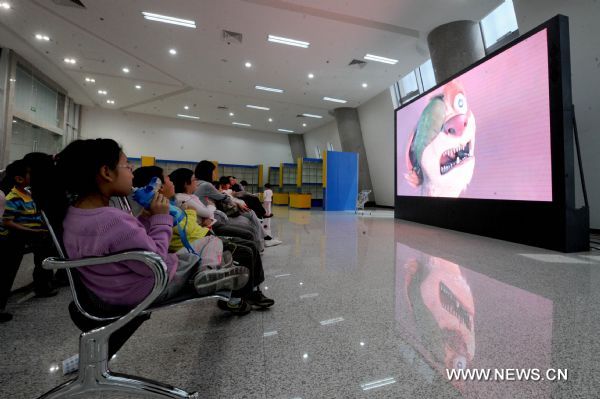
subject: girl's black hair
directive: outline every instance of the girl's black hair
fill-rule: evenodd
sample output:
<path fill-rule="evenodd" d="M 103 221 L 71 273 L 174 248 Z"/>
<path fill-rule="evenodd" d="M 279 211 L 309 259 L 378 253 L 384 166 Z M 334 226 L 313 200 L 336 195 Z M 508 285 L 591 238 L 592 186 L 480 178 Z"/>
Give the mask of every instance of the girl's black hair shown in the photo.
<path fill-rule="evenodd" d="M 133 187 L 143 187 L 149 184 L 153 177 L 158 177 L 164 184 L 164 173 L 163 169 L 157 166 L 144 166 L 136 169 L 133 173 Z"/>
<path fill-rule="evenodd" d="M 67 145 L 64 150 L 55 156 L 53 162 L 50 157 L 35 156 L 31 163 L 32 172 L 35 176 L 31 183 L 33 198 L 39 209 L 43 210 L 48 218 L 59 239 L 62 237 L 62 224 L 69 205 L 79 198 L 98 192 L 97 175 L 102 167 L 106 166 L 112 170 L 116 169 L 123 149 L 112 139 L 89 139 L 87 140 L 76 140 Z"/>
<path fill-rule="evenodd" d="M 271 187 L 270 183 L 266 183 L 264 186 L 265 188 L 270 189 Z"/>
<path fill-rule="evenodd" d="M 220 186 L 221 185 L 225 185 L 230 184 L 230 180 L 229 177 L 223 176 L 219 179 Z"/>
<path fill-rule="evenodd" d="M 215 169 L 215 165 L 211 162 L 206 160 L 202 160 L 196 165 L 194 173 L 197 179 L 208 182 L 212 182 L 212 178 L 213 170 Z"/>
<path fill-rule="evenodd" d="M 183 168 L 178 168 L 172 172 L 169 176 L 174 185 L 175 189 L 175 193 L 185 193 L 185 185 L 191 184 L 194 173 L 191 169 Z"/>

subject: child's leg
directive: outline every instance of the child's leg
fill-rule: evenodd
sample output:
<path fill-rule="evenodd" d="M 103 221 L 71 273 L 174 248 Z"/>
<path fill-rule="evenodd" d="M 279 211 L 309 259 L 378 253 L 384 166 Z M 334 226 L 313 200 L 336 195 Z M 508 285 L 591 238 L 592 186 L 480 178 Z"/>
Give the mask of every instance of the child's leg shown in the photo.
<path fill-rule="evenodd" d="M 2 265 L 0 268 L 0 312 L 4 310 L 8 301 L 11 289 L 17 274 L 21 262 L 23 257 L 24 247 L 24 243 L 16 237 L 10 234 L 8 237 L 0 238 L 0 254 Z"/>
<path fill-rule="evenodd" d="M 267 214 L 270 215 L 272 214 L 272 208 L 271 210 L 272 201 L 264 201 L 263 205 L 265 209 Z"/>

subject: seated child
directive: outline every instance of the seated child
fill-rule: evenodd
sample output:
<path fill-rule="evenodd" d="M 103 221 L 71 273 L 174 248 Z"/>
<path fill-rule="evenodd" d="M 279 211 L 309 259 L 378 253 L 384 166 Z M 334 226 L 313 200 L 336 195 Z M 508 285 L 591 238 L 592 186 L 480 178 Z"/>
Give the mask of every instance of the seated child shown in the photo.
<path fill-rule="evenodd" d="M 166 301 L 189 287 L 189 281 L 193 278 L 199 295 L 207 295 L 228 285 L 235 290 L 247 283 L 247 269 L 240 267 L 200 271 L 197 260 L 192 257 L 179 258 L 176 254 L 168 252 L 172 231 L 173 219 L 169 212 L 169 200 L 162 194 L 156 193 L 146 214 L 136 218 L 127 212 L 110 206 L 110 197 L 124 197 L 131 193 L 133 176 L 132 168 L 118 144 L 110 139 L 73 140 L 57 157 L 55 166 L 49 175 L 54 183 L 51 187 L 32 187 L 36 200 L 45 211 L 57 233 L 62 239 L 68 258 L 73 259 L 103 256 L 129 250 L 144 250 L 156 253 L 165 261 L 169 282 L 157 302 Z M 153 289 L 154 279 L 152 271 L 140 262 L 131 260 L 78 268 L 84 286 L 107 304 L 133 306 L 141 302 Z"/>

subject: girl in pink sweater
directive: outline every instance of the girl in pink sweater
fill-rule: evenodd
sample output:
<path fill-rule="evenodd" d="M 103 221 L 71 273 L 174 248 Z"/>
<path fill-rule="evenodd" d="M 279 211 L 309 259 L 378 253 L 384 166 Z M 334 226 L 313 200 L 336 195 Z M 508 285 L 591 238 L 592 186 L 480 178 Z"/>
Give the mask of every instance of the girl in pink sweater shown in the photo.
<path fill-rule="evenodd" d="M 102 256 L 129 250 L 144 250 L 154 252 L 161 256 L 166 264 L 169 282 L 159 300 L 165 300 L 175 295 L 186 286 L 189 279 L 199 271 L 196 259 L 185 264 L 178 259 L 177 255 L 167 253 L 172 233 L 173 220 L 169 213 L 169 201 L 160 192 L 156 193 L 148 210 L 150 215 L 137 218 L 122 210 L 108 206 L 111 197 L 129 195 L 132 190 L 133 169 L 118 144 L 110 139 L 90 140 L 78 140 L 71 143 L 56 157 L 56 174 L 51 185 L 32 189 L 36 200 L 47 213 L 53 227 L 58 228 L 57 234 L 62 237 L 64 247 L 70 259 Z M 86 287 L 107 304 L 133 306 L 142 301 L 151 291 L 154 283 L 153 273 L 148 267 L 138 261 L 125 261 L 116 263 L 97 265 L 77 269 Z M 207 271 L 207 280 L 214 281 L 232 280 L 234 288 L 246 281 L 237 281 L 244 270 L 223 272 L 219 270 Z"/>

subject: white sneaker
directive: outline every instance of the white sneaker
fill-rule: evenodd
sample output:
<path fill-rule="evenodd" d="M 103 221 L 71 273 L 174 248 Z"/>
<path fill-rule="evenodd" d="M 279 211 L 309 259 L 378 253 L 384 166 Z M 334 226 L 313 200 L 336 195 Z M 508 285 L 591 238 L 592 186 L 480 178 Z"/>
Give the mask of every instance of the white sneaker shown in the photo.
<path fill-rule="evenodd" d="M 274 239 L 269 240 L 265 240 L 265 247 L 269 247 L 276 246 L 282 244 L 282 241 L 278 240 L 273 238 Z"/>

